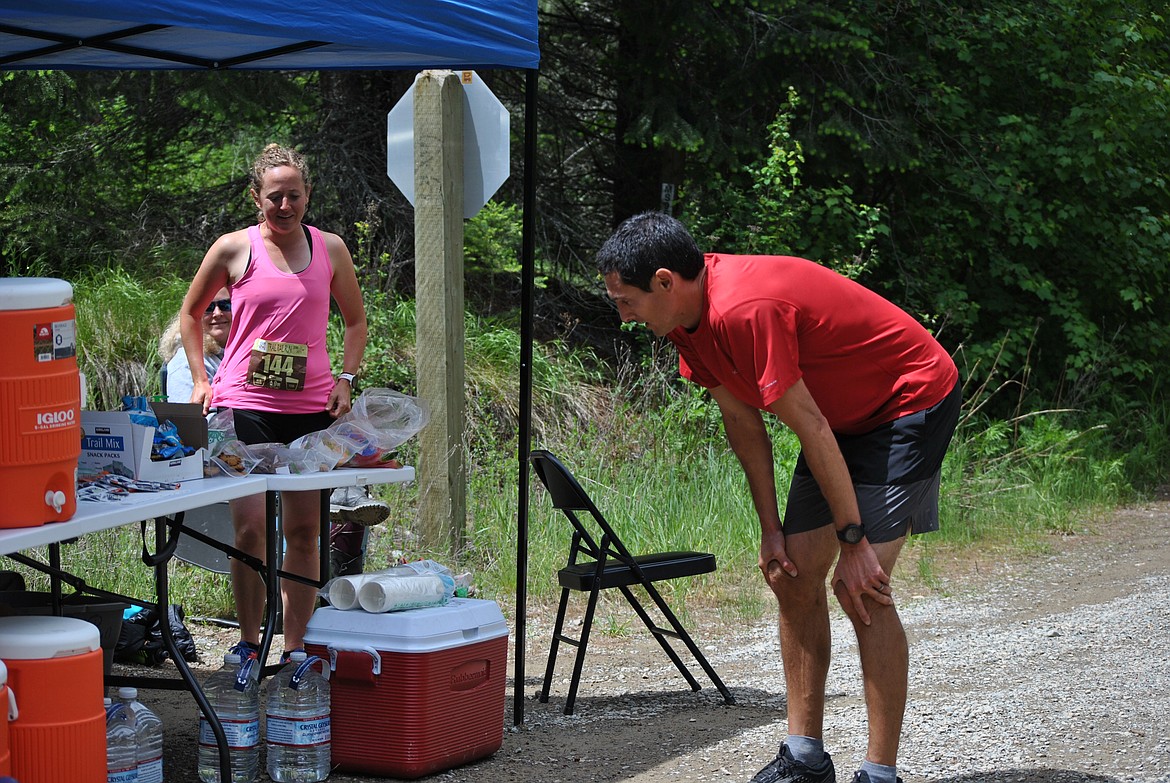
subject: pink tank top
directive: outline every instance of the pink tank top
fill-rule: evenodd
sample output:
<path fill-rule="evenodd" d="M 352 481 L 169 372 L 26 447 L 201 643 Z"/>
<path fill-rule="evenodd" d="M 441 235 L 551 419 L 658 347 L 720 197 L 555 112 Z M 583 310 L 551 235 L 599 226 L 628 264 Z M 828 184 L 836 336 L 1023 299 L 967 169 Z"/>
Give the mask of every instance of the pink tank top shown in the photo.
<path fill-rule="evenodd" d="M 311 263 L 297 274 L 280 271 L 270 259 L 258 226 L 248 227 L 251 250 L 249 265 L 238 281 L 230 286 L 233 320 L 222 363 L 213 380 L 213 402 L 215 406 L 278 413 L 314 413 L 323 411 L 334 384 L 326 342 L 333 268 L 320 230 L 306 226 L 311 240 Z"/>

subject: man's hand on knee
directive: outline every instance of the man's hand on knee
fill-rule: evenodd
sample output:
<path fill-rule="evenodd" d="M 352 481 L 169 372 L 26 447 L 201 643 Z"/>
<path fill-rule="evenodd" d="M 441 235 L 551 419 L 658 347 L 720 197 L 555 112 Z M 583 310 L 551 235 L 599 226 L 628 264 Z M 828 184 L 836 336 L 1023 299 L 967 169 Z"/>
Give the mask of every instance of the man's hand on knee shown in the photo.
<path fill-rule="evenodd" d="M 868 626 L 871 621 L 869 610 L 865 603 L 866 598 L 880 605 L 893 605 L 889 576 L 881 566 L 871 546 L 863 539 L 861 543 L 843 546 L 832 580 L 834 591 L 842 607 L 851 620 Z"/>

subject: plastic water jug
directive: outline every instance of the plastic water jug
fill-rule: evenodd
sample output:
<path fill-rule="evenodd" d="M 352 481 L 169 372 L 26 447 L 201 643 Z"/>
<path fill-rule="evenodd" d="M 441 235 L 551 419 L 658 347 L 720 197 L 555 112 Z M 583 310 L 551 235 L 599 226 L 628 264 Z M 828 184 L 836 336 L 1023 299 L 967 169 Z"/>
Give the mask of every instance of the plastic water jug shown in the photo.
<path fill-rule="evenodd" d="M 224 730 L 230 752 L 232 783 L 250 783 L 258 776 L 259 767 L 259 683 L 250 671 L 259 662 L 252 660 L 241 666 L 240 655 L 229 653 L 224 656 L 224 664 L 209 677 L 204 685 L 204 693 Z M 201 715 L 200 722 L 198 758 L 198 774 L 202 783 L 227 783 L 220 781 L 220 771 L 218 747 L 210 723 Z"/>
<path fill-rule="evenodd" d="M 163 783 L 163 729 L 161 719 L 148 707 L 138 699 L 137 689 L 130 687 L 123 687 L 118 689 L 118 698 L 135 719 L 136 729 L 136 759 L 138 783 Z"/>
<path fill-rule="evenodd" d="M 107 783 L 137 783 L 137 771 L 136 726 L 134 717 L 126 708 L 124 704 L 105 698 L 106 728 Z"/>
<path fill-rule="evenodd" d="M 330 686 L 328 682 L 314 667 L 321 659 L 299 650 L 291 653 L 289 662 L 269 681 L 267 693 L 266 724 L 267 772 L 276 783 L 316 783 L 327 779 L 331 766 Z"/>

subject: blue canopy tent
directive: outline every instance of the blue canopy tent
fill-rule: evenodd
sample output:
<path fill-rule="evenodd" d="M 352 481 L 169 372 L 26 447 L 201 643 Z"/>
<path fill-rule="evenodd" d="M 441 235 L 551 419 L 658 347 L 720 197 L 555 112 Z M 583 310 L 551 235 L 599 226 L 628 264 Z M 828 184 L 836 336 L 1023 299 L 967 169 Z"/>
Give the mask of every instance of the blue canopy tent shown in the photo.
<path fill-rule="evenodd" d="M 520 390 L 519 484 L 514 702 L 514 723 L 523 721 L 523 706 L 527 557 L 534 260 L 535 146 L 536 142 L 535 97 L 539 54 L 536 0 L 412 0 L 408 3 L 379 0 L 302 0 L 293 6 L 274 0 L 63 0 L 0 0 L 0 69 L 49 70 L 137 69 L 296 70 L 420 69 L 526 69 L 525 149 L 524 154 Z"/>

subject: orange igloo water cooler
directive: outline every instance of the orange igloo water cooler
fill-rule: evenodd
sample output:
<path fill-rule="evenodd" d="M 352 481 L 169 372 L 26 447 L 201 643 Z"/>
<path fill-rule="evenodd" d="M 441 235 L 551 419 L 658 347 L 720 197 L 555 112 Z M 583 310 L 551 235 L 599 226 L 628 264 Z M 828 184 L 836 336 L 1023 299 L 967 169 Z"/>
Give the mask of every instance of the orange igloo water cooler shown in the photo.
<path fill-rule="evenodd" d="M 11 776 L 23 783 L 106 783 L 105 716 L 103 701 L 103 669 L 99 630 L 92 624 L 76 618 L 36 616 L 0 617 L 0 659 L 6 663 L 9 687 L 14 695 L 20 712 L 9 725 Z"/>
<path fill-rule="evenodd" d="M 81 445 L 80 412 L 81 387 L 76 356 L 75 316 L 70 283 L 52 278 L 4 278 L 0 280 L 0 496 L 5 500 L 0 508 L 0 528 L 28 527 L 72 518 L 76 510 L 76 474 Z"/>

